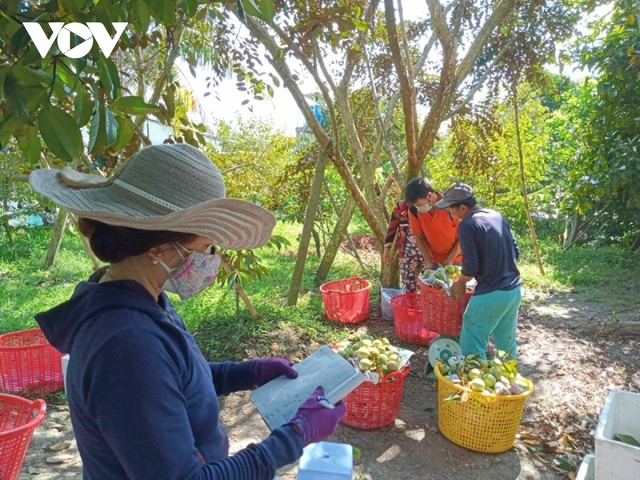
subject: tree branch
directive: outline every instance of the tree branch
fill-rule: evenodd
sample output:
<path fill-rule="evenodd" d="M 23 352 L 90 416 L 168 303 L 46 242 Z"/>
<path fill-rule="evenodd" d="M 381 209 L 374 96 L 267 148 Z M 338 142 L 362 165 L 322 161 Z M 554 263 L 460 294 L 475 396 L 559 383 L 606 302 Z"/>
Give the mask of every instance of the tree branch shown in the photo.
<path fill-rule="evenodd" d="M 417 126 L 414 121 L 416 117 L 415 110 L 415 93 L 412 87 L 406 67 L 405 60 L 410 62 L 410 59 L 404 59 L 400 47 L 397 35 L 397 28 L 395 19 L 394 0 L 384 0 L 385 6 L 386 29 L 393 61 L 399 81 L 404 115 L 405 119 L 405 129 L 407 149 L 407 153 L 410 165 L 416 163 L 416 146 Z"/>

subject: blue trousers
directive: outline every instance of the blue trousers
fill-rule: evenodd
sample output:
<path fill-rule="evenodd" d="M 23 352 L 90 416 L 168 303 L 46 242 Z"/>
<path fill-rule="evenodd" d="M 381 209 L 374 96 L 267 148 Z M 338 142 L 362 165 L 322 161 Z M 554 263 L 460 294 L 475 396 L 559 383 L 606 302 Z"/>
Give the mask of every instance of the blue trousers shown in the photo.
<path fill-rule="evenodd" d="M 490 335 L 493 334 L 496 349 L 509 353 L 509 359 L 517 359 L 516 331 L 517 327 L 518 311 L 521 303 L 522 295 L 521 285 L 511 290 L 499 290 L 484 294 L 472 296 L 464 313 L 460 341 L 462 351 L 465 356 L 471 354 L 481 354 L 484 358 Z"/>

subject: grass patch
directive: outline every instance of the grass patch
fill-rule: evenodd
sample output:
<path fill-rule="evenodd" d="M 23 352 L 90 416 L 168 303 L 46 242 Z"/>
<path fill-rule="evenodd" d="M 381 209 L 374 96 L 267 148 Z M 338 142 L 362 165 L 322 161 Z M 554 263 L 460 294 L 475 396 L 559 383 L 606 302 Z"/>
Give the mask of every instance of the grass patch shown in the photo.
<path fill-rule="evenodd" d="M 196 338 L 205 355 L 211 360 L 238 359 L 274 354 L 295 358 L 312 349 L 315 345 L 334 341 L 343 338 L 356 328 L 367 328 L 367 322 L 352 327 L 325 320 L 321 296 L 314 278 L 320 261 L 311 248 L 307 261 L 297 307 L 286 306 L 292 271 L 294 267 L 301 226 L 278 223 L 275 233 L 287 237 L 292 245 L 281 251 L 265 248 L 259 250 L 260 259 L 270 270 L 270 275 L 246 284 L 245 290 L 261 316 L 260 322 L 255 321 L 240 300 L 240 315 L 236 317 L 236 295 L 233 289 L 217 284 L 200 295 L 183 302 L 174 297 L 174 304 Z M 55 266 L 48 271 L 41 268 L 50 237 L 50 229 L 27 229 L 11 247 L 0 236 L 0 333 L 35 327 L 34 314 L 51 308 L 69 298 L 77 283 L 90 275 L 92 268 L 78 238 L 66 233 Z M 640 306 L 640 299 L 633 295 L 640 281 L 634 274 L 640 270 L 640 253 L 632 254 L 617 247 L 575 247 L 564 253 L 555 245 L 543 243 L 542 248 L 546 273 L 544 277 L 539 274 L 532 250 L 525 240 L 520 240 L 522 255 L 519 263 L 526 289 L 540 292 L 559 291 L 576 291 L 585 293 L 587 299 L 598 301 L 605 298 L 626 306 Z M 379 303 L 379 282 L 375 275 L 363 274 L 356 260 L 340 251 L 328 280 L 360 275 L 372 282 L 371 299 L 372 311 L 377 311 Z"/>

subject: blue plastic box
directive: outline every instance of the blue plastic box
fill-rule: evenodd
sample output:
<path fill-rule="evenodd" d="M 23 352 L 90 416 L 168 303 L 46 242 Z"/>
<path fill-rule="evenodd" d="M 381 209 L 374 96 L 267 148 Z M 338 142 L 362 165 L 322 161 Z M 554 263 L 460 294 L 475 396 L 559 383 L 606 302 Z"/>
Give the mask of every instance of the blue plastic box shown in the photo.
<path fill-rule="evenodd" d="M 319 442 L 308 446 L 303 449 L 303 454 L 299 462 L 298 473 L 297 480 L 352 480 L 353 476 L 353 450 L 350 445 L 337 443 L 325 442 Z"/>

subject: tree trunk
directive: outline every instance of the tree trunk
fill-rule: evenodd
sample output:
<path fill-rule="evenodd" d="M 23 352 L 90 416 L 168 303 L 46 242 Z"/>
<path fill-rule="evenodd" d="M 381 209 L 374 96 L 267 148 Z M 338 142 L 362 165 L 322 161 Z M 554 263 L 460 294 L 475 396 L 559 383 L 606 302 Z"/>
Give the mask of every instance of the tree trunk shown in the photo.
<path fill-rule="evenodd" d="M 520 168 L 521 184 L 524 201 L 524 205 L 527 217 L 534 250 L 541 275 L 545 275 L 544 269 L 537 240 L 529 205 L 526 184 L 523 156 L 519 122 L 519 115 L 517 93 L 516 79 L 513 80 L 512 90 L 513 94 L 514 110 L 515 127 L 518 151 L 519 162 Z"/>
<path fill-rule="evenodd" d="M 316 214 L 319 204 L 326 165 L 328 156 L 324 148 L 318 147 L 319 152 L 309 197 L 309 202 L 306 209 L 305 220 L 303 227 L 295 265 L 290 287 L 287 306 L 296 306 L 302 280 L 310 241 L 311 233 L 313 229 Z"/>
<path fill-rule="evenodd" d="M 395 248 L 392 248 L 390 260 L 388 264 L 384 264 L 381 257 L 381 276 L 380 281 L 381 287 L 388 288 L 399 288 L 400 284 L 399 273 L 399 266 L 397 252 Z"/>
<path fill-rule="evenodd" d="M 322 247 L 321 242 L 320 236 L 316 229 L 314 228 L 311 233 L 313 237 L 316 248 L 316 253 L 319 259 L 322 255 L 321 248 Z"/>
<path fill-rule="evenodd" d="M 43 267 L 45 270 L 50 268 L 54 265 L 63 237 L 65 226 L 66 228 L 68 214 L 66 210 L 60 208 L 58 213 L 45 259 Z"/>
<path fill-rule="evenodd" d="M 348 227 L 356 206 L 355 201 L 352 196 L 347 196 L 346 200 L 340 213 L 330 240 L 326 248 L 315 277 L 317 283 L 321 283 L 325 281 L 339 249 L 342 241 L 347 232 Z"/>

